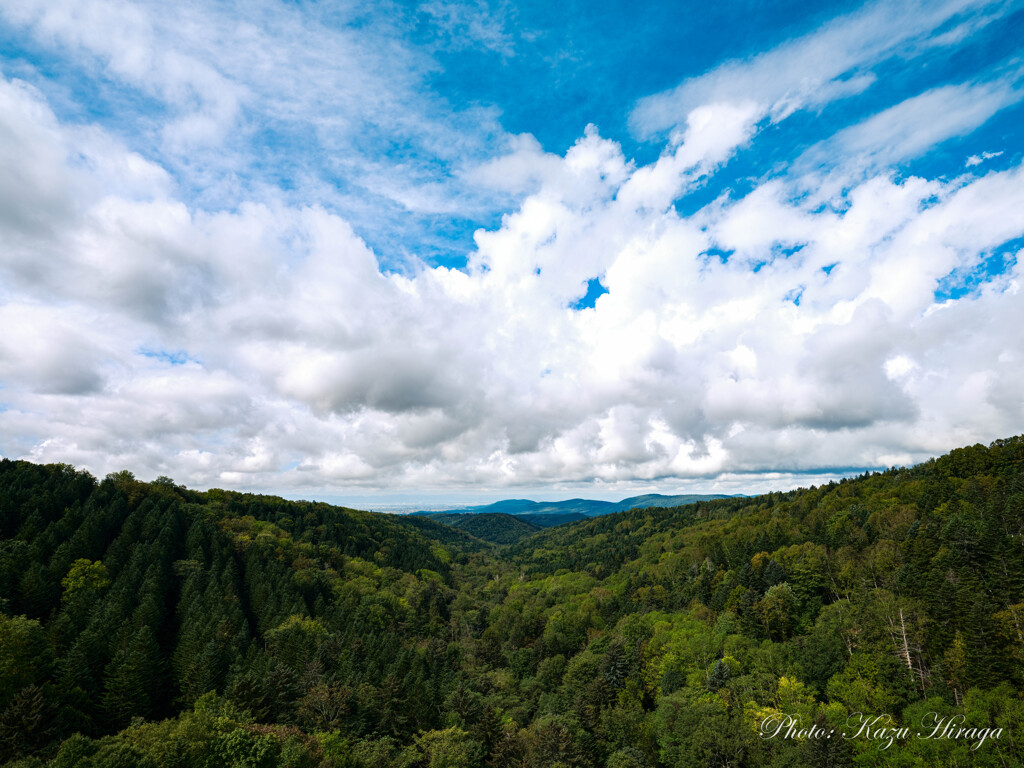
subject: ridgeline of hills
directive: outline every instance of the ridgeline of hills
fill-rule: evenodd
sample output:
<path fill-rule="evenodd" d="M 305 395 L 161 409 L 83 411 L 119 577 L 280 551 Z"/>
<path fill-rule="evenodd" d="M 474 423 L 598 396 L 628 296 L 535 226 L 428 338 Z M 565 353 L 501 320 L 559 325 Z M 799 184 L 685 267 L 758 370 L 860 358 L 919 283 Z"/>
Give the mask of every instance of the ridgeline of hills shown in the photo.
<path fill-rule="evenodd" d="M 649 507 L 670 508 L 698 502 L 731 497 L 718 494 L 696 494 L 676 495 L 646 494 L 625 499 L 615 502 L 577 498 L 563 501 L 539 502 L 523 499 L 504 500 L 484 505 L 469 506 L 448 510 L 415 512 L 410 514 L 442 520 L 447 524 L 463 528 L 469 524 L 481 528 L 480 524 L 456 519 L 457 515 L 510 515 L 539 528 L 554 526 L 612 513 Z"/>
<path fill-rule="evenodd" d="M 286 768 L 680 768 L 694 766 L 1020 766 L 1024 757 L 1024 437 L 959 449 L 923 464 L 790 492 L 627 510 L 526 533 L 522 516 L 456 515 L 461 530 L 422 516 L 393 516 L 221 490 L 191 491 L 166 478 L 144 484 L 125 471 L 98 480 L 69 466 L 0 460 L 0 764 L 10 768 Z M 763 725 L 791 715 L 804 728 L 856 730 L 855 713 L 890 716 L 892 744 L 875 738 L 764 737 Z M 928 718 L 956 718 L 957 737 L 915 738 Z M 492 533 L 505 524 L 509 545 L 486 543 L 469 529 L 474 519 Z"/>
<path fill-rule="evenodd" d="M 658 494 L 648 494 L 624 499 L 618 502 L 577 498 L 563 501 L 539 502 L 523 499 L 512 499 L 495 502 L 490 504 L 464 507 L 448 510 L 415 512 L 416 515 L 500 513 L 512 515 L 527 515 L 539 517 L 545 515 L 578 515 L 580 519 L 647 507 L 674 507 L 697 502 L 730 497 L 725 495 L 715 494 L 693 494 L 669 496 Z"/>
<path fill-rule="evenodd" d="M 535 533 L 543 528 L 558 526 L 616 512 L 653 507 L 668 508 L 717 499 L 732 498 L 724 495 L 705 495 L 693 494 L 669 496 L 658 494 L 649 494 L 629 498 L 616 502 L 580 499 L 551 502 L 537 502 L 529 500 L 504 500 L 490 504 L 440 511 L 423 511 L 410 513 L 415 516 L 425 517 L 463 531 L 481 540 L 497 544 L 510 544 Z"/>

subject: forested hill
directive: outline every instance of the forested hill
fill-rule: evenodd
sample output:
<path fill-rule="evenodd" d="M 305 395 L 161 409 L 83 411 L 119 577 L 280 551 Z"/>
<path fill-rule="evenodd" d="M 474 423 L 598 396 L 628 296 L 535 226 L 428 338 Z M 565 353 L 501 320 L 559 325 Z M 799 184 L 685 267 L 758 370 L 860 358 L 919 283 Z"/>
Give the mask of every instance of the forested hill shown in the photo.
<path fill-rule="evenodd" d="M 977 509 L 980 504 L 1006 506 L 1006 515 L 1024 515 L 1024 480 L 1018 480 L 1024 468 L 1024 437 L 994 442 L 989 448 L 980 445 L 959 449 L 911 468 L 896 468 L 811 488 L 751 497 L 734 497 L 698 502 L 674 508 L 647 508 L 587 520 L 568 528 L 554 528 L 509 550 L 505 555 L 537 575 L 567 569 L 598 574 L 613 572 L 634 559 L 647 560 L 670 553 L 688 560 L 705 559 L 727 570 L 743 566 L 758 552 L 773 552 L 783 545 L 809 542 L 825 547 L 832 553 L 865 551 L 879 542 L 915 538 L 922 525 L 927 524 L 929 533 L 946 531 L 948 525 L 969 526 L 973 532 L 987 526 L 986 540 L 973 543 L 984 553 L 993 555 L 997 546 L 1020 546 L 1020 531 L 997 527 L 991 509 Z"/>
<path fill-rule="evenodd" d="M 142 484 L 125 471 L 100 481 L 66 466 L 0 461 L 0 765 L 100 768 L 119 766 L 498 767 L 654 768 L 658 766 L 1015 766 L 1024 758 L 1024 438 L 963 449 L 911 469 L 897 469 L 802 491 L 625 512 L 542 531 L 501 549 L 433 521 L 352 511 L 326 505 L 219 491 L 194 492 L 165 479 Z M 786 714 L 839 730 L 855 712 L 893 716 L 892 726 L 919 726 L 930 714 L 963 716 L 972 727 L 995 729 L 980 746 L 977 738 L 896 738 L 887 749 L 871 739 L 760 738 L 758 723 Z"/>
<path fill-rule="evenodd" d="M 523 517 L 500 513 L 464 513 L 462 514 L 432 514 L 429 518 L 435 522 L 462 530 L 482 540 L 498 544 L 509 544 L 540 531 L 542 526 Z"/>

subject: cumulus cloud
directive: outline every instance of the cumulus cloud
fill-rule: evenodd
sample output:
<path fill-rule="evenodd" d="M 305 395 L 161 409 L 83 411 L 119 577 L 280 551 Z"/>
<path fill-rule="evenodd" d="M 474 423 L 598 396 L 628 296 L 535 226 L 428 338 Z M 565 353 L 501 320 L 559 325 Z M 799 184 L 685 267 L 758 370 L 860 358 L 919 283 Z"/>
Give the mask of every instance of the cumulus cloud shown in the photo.
<path fill-rule="evenodd" d="M 404 272 L 388 271 L 348 219 L 326 205 L 268 195 L 227 207 L 206 206 L 179 190 L 170 169 L 99 126 L 59 119 L 44 93 L 14 78 L 0 78 L 0 454 L 42 461 L 71 461 L 101 473 L 128 467 L 144 478 L 164 474 L 190 485 L 333 493 L 513 488 L 614 489 L 695 487 L 732 492 L 817 481 L 842 468 L 908 463 L 974 440 L 987 440 L 1024 430 L 1021 268 L 1013 243 L 1024 234 L 1024 172 L 1019 162 L 981 176 L 929 179 L 895 176 L 890 164 L 976 126 L 1017 98 L 1006 80 L 934 89 L 824 139 L 784 173 L 723 194 L 683 216 L 675 203 L 700 188 L 744 145 L 757 142 L 760 122 L 843 89 L 834 79 L 912 39 L 924 46 L 928 33 L 974 6 L 946 2 L 914 15 L 916 26 L 897 33 L 876 28 L 887 5 L 874 5 L 766 59 L 784 75 L 856 31 L 839 65 L 796 95 L 786 81 L 758 94 L 760 65 L 733 65 L 675 92 L 660 124 L 675 129 L 657 160 L 639 165 L 592 125 L 564 155 L 548 153 L 530 136 L 505 137 L 494 157 L 465 170 L 464 183 L 522 197 L 496 227 L 478 230 L 464 270 L 413 260 Z M 6 10 L 41 34 L 72 35 L 64 17 L 24 2 Z M 102 65 L 142 77 L 169 65 L 130 47 Z M 223 115 L 194 93 L 181 101 L 230 124 L 250 94 L 229 88 Z M 161 74 L 164 88 L 200 89 L 201 67 Z M 806 189 L 823 189 L 821 149 L 836 157 L 827 204 Z M 608 289 L 590 308 L 574 308 L 595 277 Z M 950 120 L 929 122 L 939 102 L 963 103 Z M 955 299 L 938 297 L 944 284 L 967 280 Z M 79 45 L 107 51 L 83 30 Z"/>

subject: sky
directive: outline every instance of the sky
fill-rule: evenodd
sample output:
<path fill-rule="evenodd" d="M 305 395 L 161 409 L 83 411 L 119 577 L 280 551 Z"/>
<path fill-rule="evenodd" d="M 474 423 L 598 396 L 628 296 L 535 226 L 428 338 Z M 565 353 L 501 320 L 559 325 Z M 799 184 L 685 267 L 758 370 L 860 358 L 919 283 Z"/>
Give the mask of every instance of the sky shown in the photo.
<path fill-rule="evenodd" d="M 481 502 L 510 497 L 616 499 L 645 492 L 755 493 L 920 462 L 956 447 L 1024 433 L 1024 0 L 877 0 L 863 4 L 735 0 L 710 8 L 695 2 L 274 2 L 81 0 L 0 0 L 0 456 L 155 479 L 368 506 Z"/>

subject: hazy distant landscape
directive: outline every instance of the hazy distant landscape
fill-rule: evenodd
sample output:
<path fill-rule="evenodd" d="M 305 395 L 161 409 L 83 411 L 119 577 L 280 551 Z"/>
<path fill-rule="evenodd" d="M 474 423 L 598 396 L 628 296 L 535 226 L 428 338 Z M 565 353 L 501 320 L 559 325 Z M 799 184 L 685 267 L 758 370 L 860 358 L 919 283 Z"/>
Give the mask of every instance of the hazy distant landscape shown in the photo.
<path fill-rule="evenodd" d="M 417 512 L 421 514 L 454 513 L 462 514 L 485 513 L 501 513 L 520 516 L 527 515 L 540 517 L 550 515 L 578 515 L 580 519 L 632 509 L 647 507 L 670 507 L 725 497 L 720 494 L 693 494 L 670 496 L 658 494 L 648 494 L 626 498 L 618 502 L 583 499 L 574 499 L 550 502 L 539 502 L 523 499 L 514 499 L 504 500 L 484 505 L 468 505 L 454 509 Z"/>

